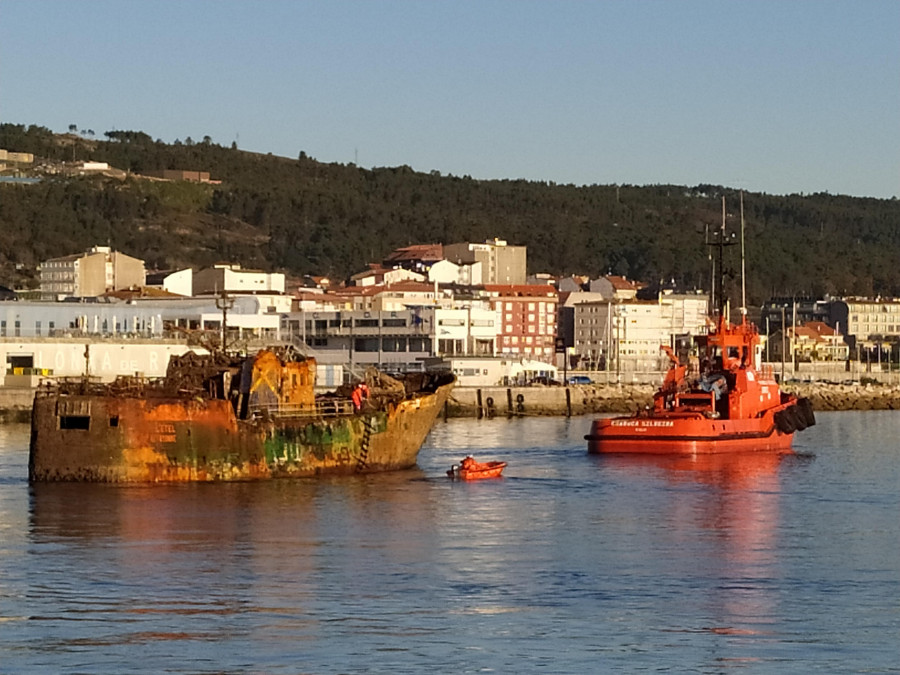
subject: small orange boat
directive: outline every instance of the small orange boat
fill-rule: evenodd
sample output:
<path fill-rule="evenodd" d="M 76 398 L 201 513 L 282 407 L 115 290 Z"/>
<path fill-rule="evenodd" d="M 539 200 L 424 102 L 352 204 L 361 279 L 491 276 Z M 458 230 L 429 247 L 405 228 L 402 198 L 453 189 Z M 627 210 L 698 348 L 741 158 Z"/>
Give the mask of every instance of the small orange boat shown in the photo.
<path fill-rule="evenodd" d="M 471 456 L 467 456 L 457 465 L 453 465 L 447 472 L 448 477 L 464 480 L 473 480 L 500 477 L 507 463 L 502 461 L 478 462 Z"/>

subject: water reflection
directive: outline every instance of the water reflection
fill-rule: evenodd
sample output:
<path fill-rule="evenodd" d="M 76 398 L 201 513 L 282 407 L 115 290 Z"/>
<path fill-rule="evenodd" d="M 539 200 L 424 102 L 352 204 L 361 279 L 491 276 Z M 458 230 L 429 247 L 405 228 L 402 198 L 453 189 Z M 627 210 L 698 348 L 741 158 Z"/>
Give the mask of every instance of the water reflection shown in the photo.
<path fill-rule="evenodd" d="M 316 481 L 276 481 L 261 483 L 135 487 L 76 484 L 37 484 L 31 490 L 30 538 L 32 555 L 52 554 L 69 565 L 67 569 L 45 569 L 43 578 L 29 588 L 31 604 L 53 606 L 54 615 L 78 620 L 67 625 L 51 621 L 44 638 L 59 649 L 74 650 L 86 640 L 99 644 L 120 646 L 157 640 L 206 641 L 221 639 L 221 621 L 228 621 L 230 639 L 245 638 L 291 644 L 287 637 L 312 639 L 324 629 L 316 611 L 323 603 L 361 605 L 396 590 L 395 569 L 432 555 L 438 508 L 420 470 L 389 475 Z M 89 622 L 102 616 L 116 616 L 116 620 L 91 628 Z M 70 588 L 79 588 L 79 598 L 68 595 Z M 351 617 L 365 613 L 349 610 Z M 191 630 L 171 630 L 174 625 Z"/>
<path fill-rule="evenodd" d="M 438 667 L 447 672 L 625 672 L 664 670 L 707 673 L 840 671 L 845 664 L 881 673 L 895 668 L 898 478 L 896 413 L 856 415 L 825 415 L 799 440 L 798 449 L 816 451 L 815 463 L 796 456 L 655 458 L 588 456 L 583 439 L 590 421 L 542 419 L 453 421 L 436 425 L 416 471 L 359 478 L 243 484 L 135 487 L 27 484 L 27 429 L 8 437 L 0 463 L 0 670 L 111 673 L 123 672 L 421 672 Z M 447 480 L 444 471 L 467 453 L 510 462 L 502 480 L 470 484 Z"/>
<path fill-rule="evenodd" d="M 700 583 L 706 583 L 706 607 L 711 623 L 703 628 L 716 633 L 730 635 L 767 634 L 779 619 L 778 600 L 772 581 L 778 578 L 777 561 L 780 493 L 779 468 L 792 453 L 753 452 L 689 457 L 665 456 L 633 456 L 611 455 L 599 458 L 603 469 L 618 474 L 634 476 L 654 476 L 671 486 L 663 513 L 659 514 L 674 541 L 675 549 L 691 549 Z M 696 560 L 698 540 L 705 545 L 704 555 Z"/>

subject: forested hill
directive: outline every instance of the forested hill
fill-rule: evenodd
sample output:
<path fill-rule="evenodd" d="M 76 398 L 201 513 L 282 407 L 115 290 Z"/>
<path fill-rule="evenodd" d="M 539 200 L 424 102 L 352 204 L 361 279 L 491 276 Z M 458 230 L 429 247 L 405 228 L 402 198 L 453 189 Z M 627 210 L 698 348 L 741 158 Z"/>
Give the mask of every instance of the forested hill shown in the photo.
<path fill-rule="evenodd" d="M 163 169 L 207 170 L 220 184 L 154 181 L 131 175 L 125 178 L 46 176 L 41 183 L 28 185 L 0 184 L 0 285 L 34 284 L 34 266 L 42 260 L 105 244 L 146 260 L 149 270 L 225 261 L 297 275 L 309 273 L 344 278 L 397 247 L 417 243 L 480 241 L 496 237 L 528 247 L 528 271 L 558 274 L 618 274 L 651 283 L 675 281 L 681 287 L 707 286 L 709 271 L 704 231 L 721 223 L 721 196 L 726 196 L 728 229 L 740 235 L 739 194 L 721 186 L 576 186 L 518 180 L 482 180 L 414 171 L 408 167 L 364 169 L 351 165 L 320 163 L 301 152 L 297 158 L 260 155 L 218 145 L 208 138 L 165 144 L 141 132 L 111 131 L 96 139 L 93 131 L 57 135 L 44 127 L 0 124 L 0 149 L 35 154 L 36 166 L 90 159 L 134 174 Z M 900 295 L 900 202 L 823 194 L 782 196 L 744 193 L 748 298 L 755 304 L 772 295 L 815 295 L 832 294 Z"/>

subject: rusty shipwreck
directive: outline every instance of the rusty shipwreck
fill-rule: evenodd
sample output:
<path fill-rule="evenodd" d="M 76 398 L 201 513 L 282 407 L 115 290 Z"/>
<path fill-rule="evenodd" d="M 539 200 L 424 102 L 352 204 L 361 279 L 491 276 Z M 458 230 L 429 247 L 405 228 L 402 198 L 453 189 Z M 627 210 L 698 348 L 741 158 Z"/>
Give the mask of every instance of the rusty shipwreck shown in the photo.
<path fill-rule="evenodd" d="M 121 378 L 107 385 L 83 379 L 64 380 L 42 387 L 34 398 L 29 465 L 30 481 L 76 481 L 133 483 L 227 481 L 375 472 L 414 467 L 419 450 L 455 383 L 452 374 L 415 373 L 393 378 L 370 368 L 363 382 L 343 386 L 332 394 L 317 396 L 314 391 L 316 362 L 286 349 L 267 349 L 248 357 L 188 354 L 171 359 L 165 379 Z"/>

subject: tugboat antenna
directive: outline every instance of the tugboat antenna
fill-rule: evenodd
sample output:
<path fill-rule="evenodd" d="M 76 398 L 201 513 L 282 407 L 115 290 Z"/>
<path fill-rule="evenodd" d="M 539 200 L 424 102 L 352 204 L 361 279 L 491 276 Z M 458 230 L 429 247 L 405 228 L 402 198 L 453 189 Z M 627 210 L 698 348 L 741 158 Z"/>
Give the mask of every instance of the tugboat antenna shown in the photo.
<path fill-rule="evenodd" d="M 707 246 L 718 248 L 717 262 L 710 252 L 711 268 L 711 297 L 710 302 L 718 313 L 719 318 L 725 318 L 728 302 L 725 287 L 724 246 L 733 245 L 736 241 L 726 241 L 726 214 L 725 197 L 722 196 L 722 220 L 717 242 L 714 235 L 712 239 L 709 238 L 709 231 L 707 225 Z M 718 276 L 718 283 L 715 282 Z"/>
<path fill-rule="evenodd" d="M 741 230 L 741 273 L 742 295 L 741 313 L 742 317 L 742 323 L 746 318 L 747 313 L 746 290 L 745 254 L 744 241 L 744 219 L 743 196 L 743 192 L 741 189 L 740 194 Z"/>
<path fill-rule="evenodd" d="M 724 252 L 726 233 L 726 210 L 725 197 L 723 194 L 722 199 L 722 219 L 718 246 L 719 268 L 719 284 L 718 311 L 720 320 L 725 317 L 726 303 L 727 303 L 724 285 L 725 279 L 724 256 Z"/>

